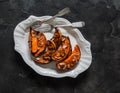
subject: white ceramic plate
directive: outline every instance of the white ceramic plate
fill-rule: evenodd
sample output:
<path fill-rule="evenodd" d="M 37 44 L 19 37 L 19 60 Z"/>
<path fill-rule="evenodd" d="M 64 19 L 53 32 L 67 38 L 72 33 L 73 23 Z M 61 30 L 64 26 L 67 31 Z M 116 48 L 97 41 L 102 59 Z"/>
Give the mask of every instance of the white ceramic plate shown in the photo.
<path fill-rule="evenodd" d="M 22 57 L 27 65 L 28 65 L 36 72 L 41 75 L 53 77 L 57 78 L 64 77 L 70 77 L 74 78 L 78 75 L 86 70 L 87 70 L 91 63 L 92 57 L 90 47 L 90 43 L 86 40 L 78 29 L 73 29 L 68 27 L 64 28 L 58 28 L 61 30 L 62 34 L 69 37 L 71 41 L 72 47 L 73 50 L 74 46 L 74 45 L 78 44 L 80 48 L 81 52 L 81 57 L 79 62 L 75 68 L 67 72 L 65 72 L 61 73 L 56 70 L 55 62 L 52 62 L 46 65 L 41 65 L 36 64 L 31 58 L 30 55 L 29 46 L 28 48 L 28 43 L 29 29 L 28 29 L 30 25 L 38 20 L 43 21 L 41 20 L 45 20 L 51 18 L 51 16 L 41 16 L 43 17 L 30 16 L 30 17 L 23 21 L 19 23 L 16 27 L 14 31 L 14 35 L 15 49 Z M 56 24 L 62 24 L 60 25 L 68 24 L 72 24 L 69 21 L 63 18 L 55 18 L 55 20 L 53 22 Z M 46 33 L 45 34 L 48 40 L 49 39 L 53 36 L 54 29 L 52 32 Z"/>

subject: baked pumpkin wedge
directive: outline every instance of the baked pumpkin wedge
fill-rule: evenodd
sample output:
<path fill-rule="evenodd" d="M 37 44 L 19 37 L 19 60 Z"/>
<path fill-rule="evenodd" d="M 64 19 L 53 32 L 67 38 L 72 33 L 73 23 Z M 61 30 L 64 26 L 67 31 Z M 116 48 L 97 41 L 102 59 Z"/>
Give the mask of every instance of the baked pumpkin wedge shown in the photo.
<path fill-rule="evenodd" d="M 48 50 L 48 51 L 45 52 L 42 56 L 38 57 L 37 57 L 33 60 L 37 63 L 47 64 L 48 63 L 51 61 L 51 54 L 52 52 Z"/>
<path fill-rule="evenodd" d="M 62 35 L 61 31 L 57 28 L 55 28 L 55 31 L 53 37 L 52 36 L 51 41 L 53 41 L 55 43 L 56 47 L 56 49 L 60 46 L 62 39 Z"/>
<path fill-rule="evenodd" d="M 37 44 L 38 41 L 37 36 L 37 32 L 33 29 L 30 27 L 30 31 L 29 40 L 29 47 L 31 51 L 31 53 L 33 53 L 37 52 L 38 47 Z"/>
<path fill-rule="evenodd" d="M 73 49 L 72 53 L 68 58 L 61 62 L 57 63 L 57 66 L 58 70 L 65 71 L 69 70 L 76 66 L 76 65 L 80 59 L 81 55 L 81 53 L 78 45 L 75 45 L 74 50 Z"/>
<path fill-rule="evenodd" d="M 61 47 L 52 54 L 52 58 L 55 62 L 59 62 L 62 61 L 68 57 L 68 55 L 70 55 L 72 51 L 71 45 L 69 37 L 63 36 L 62 35 L 62 40 Z"/>
<path fill-rule="evenodd" d="M 45 52 L 44 52 L 42 56 L 41 54 L 41 56 L 34 59 L 35 62 L 45 64 L 49 63 L 52 59 L 51 56 L 54 51 L 55 53 L 56 47 L 56 46 L 54 42 L 50 40 L 47 40 L 47 48 Z"/>
<path fill-rule="evenodd" d="M 31 53 L 34 54 L 32 55 L 36 57 L 39 56 L 46 48 L 46 38 L 44 34 L 40 32 L 35 31 L 35 30 L 30 27 L 30 31 L 29 40 L 29 47 L 31 51 Z"/>
<path fill-rule="evenodd" d="M 62 35 L 61 31 L 57 28 L 55 28 L 55 31 L 53 37 L 49 40 L 47 40 L 46 49 L 46 50 L 43 54 L 43 55 L 38 57 L 34 59 L 35 62 L 45 64 L 49 63 L 52 59 L 52 57 L 51 57 L 53 53 L 57 50 L 61 43 L 62 39 Z"/>
<path fill-rule="evenodd" d="M 44 34 L 40 32 L 38 32 L 37 37 L 38 41 L 37 39 L 38 42 L 37 43 L 38 48 L 36 49 L 38 49 L 36 53 L 33 55 L 36 57 L 40 55 L 46 48 L 46 42 L 47 42 L 46 38 Z"/>

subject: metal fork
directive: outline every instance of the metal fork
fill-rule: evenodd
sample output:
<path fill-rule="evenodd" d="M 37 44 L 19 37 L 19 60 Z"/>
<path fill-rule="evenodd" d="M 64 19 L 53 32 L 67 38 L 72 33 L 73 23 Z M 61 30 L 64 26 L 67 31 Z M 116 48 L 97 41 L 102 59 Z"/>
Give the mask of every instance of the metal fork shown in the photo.
<path fill-rule="evenodd" d="M 51 29 L 54 29 L 56 27 L 66 27 L 75 28 L 79 28 L 85 26 L 85 22 L 81 21 L 77 22 L 74 22 L 70 24 L 60 25 L 55 25 L 47 24 L 43 24 L 40 26 L 34 29 L 37 31 L 44 32 L 49 32 L 53 30 Z"/>
<path fill-rule="evenodd" d="M 52 20 L 56 18 L 57 17 L 58 17 L 62 16 L 71 12 L 70 8 L 67 7 L 63 9 L 49 19 L 42 21 L 37 21 L 34 23 L 33 23 L 31 27 L 34 29 L 40 27 L 42 25 L 40 24 L 46 23 L 50 24 Z"/>

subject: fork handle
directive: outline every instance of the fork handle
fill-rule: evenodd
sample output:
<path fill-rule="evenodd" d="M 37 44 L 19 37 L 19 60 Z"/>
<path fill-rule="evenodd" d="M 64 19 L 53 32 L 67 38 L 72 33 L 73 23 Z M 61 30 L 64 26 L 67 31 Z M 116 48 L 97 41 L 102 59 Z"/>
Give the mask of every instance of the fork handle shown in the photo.
<path fill-rule="evenodd" d="M 73 22 L 72 24 L 62 25 L 55 25 L 55 27 L 75 27 L 76 28 L 85 26 L 85 22 L 81 21 L 79 22 Z"/>
<path fill-rule="evenodd" d="M 70 10 L 71 9 L 67 7 L 65 8 L 60 11 L 55 15 L 51 17 L 51 18 L 44 21 L 43 20 L 43 24 L 45 22 L 49 22 L 55 18 L 58 17 L 62 16 L 71 12 Z"/>
<path fill-rule="evenodd" d="M 67 7 L 65 8 L 60 11 L 55 15 L 54 14 L 53 18 L 60 16 L 62 16 L 71 12 L 70 8 Z"/>
<path fill-rule="evenodd" d="M 81 21 L 79 22 L 74 22 L 72 23 L 72 27 L 81 27 L 85 26 L 85 22 Z"/>

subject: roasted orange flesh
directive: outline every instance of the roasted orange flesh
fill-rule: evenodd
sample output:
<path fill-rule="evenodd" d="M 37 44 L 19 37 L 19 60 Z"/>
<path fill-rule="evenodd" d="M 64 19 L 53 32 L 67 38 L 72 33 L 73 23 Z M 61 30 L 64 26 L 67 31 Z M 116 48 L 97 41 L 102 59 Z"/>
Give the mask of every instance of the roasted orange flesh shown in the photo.
<path fill-rule="evenodd" d="M 63 71 L 67 71 L 73 68 L 77 65 L 79 61 L 81 56 L 81 52 L 79 46 L 77 45 L 75 45 L 73 51 L 72 50 L 71 41 L 70 43 L 70 38 L 67 36 L 63 36 L 61 32 L 58 28 L 55 28 L 55 31 L 53 37 L 49 40 L 47 40 L 44 33 L 36 31 L 30 27 L 29 44 L 29 46 L 31 53 L 34 57 L 33 61 L 34 60 L 37 63 L 45 64 L 49 63 L 53 60 L 55 63 L 56 61 L 56 66 L 58 70 Z"/>
<path fill-rule="evenodd" d="M 31 52 L 35 57 L 38 56 L 45 50 L 46 46 L 46 38 L 44 34 L 40 32 L 35 31 L 34 29 L 30 28 L 29 42 L 29 45 Z"/>
<path fill-rule="evenodd" d="M 49 63 L 51 60 L 51 55 L 52 51 L 48 51 L 50 50 L 47 51 L 41 56 L 34 59 L 35 62 L 45 64 Z"/>
<path fill-rule="evenodd" d="M 29 45 L 31 52 L 32 53 L 38 52 L 37 51 L 37 47 L 38 49 L 37 42 L 38 42 L 37 39 L 37 33 L 34 29 L 30 28 L 29 43 Z"/>
<path fill-rule="evenodd" d="M 38 46 L 38 50 L 35 54 L 35 56 L 38 56 L 45 50 L 46 46 L 46 38 L 44 34 L 40 32 L 39 32 L 37 36 L 38 40 L 37 44 Z"/>
<path fill-rule="evenodd" d="M 75 45 L 74 50 L 73 49 L 72 53 L 68 58 L 61 62 L 57 63 L 57 68 L 62 71 L 65 71 L 71 69 L 76 66 L 76 65 L 80 59 L 81 53 L 78 45 Z"/>
<path fill-rule="evenodd" d="M 55 42 L 53 42 L 49 40 L 47 42 L 47 47 L 46 45 L 47 48 L 45 52 L 44 51 L 43 55 L 34 59 L 35 62 L 45 64 L 49 63 L 51 60 L 51 56 L 53 52 L 55 52 L 56 47 L 54 43 Z"/>
<path fill-rule="evenodd" d="M 38 57 L 34 59 L 35 62 L 44 64 L 48 63 L 53 59 L 51 57 L 52 55 L 59 46 L 61 43 L 62 36 L 61 31 L 56 28 L 55 31 L 55 32 L 53 36 L 50 40 L 47 40 L 46 49 L 46 50 L 43 54 L 43 55 Z"/>
<path fill-rule="evenodd" d="M 56 50 L 60 45 L 62 40 L 62 35 L 61 31 L 57 28 L 55 28 L 55 32 L 52 38 L 51 37 L 51 42 L 52 40 L 55 44 L 56 46 Z"/>
<path fill-rule="evenodd" d="M 71 45 L 69 37 L 63 36 L 62 37 L 62 41 L 61 46 L 58 50 L 54 51 L 56 52 L 52 54 L 52 59 L 57 62 L 63 61 L 66 57 L 67 59 L 68 54 L 69 56 L 71 52 Z"/>

